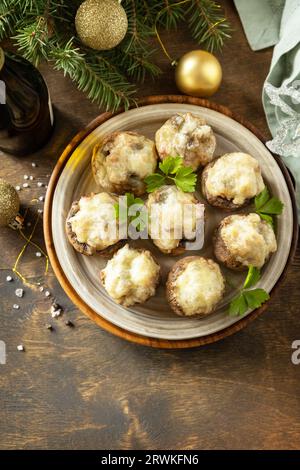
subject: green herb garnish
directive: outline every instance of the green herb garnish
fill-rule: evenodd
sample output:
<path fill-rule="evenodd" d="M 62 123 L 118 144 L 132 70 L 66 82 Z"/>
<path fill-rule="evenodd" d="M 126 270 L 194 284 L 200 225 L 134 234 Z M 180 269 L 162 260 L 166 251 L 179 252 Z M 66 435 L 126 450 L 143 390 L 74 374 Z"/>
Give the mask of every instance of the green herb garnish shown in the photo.
<path fill-rule="evenodd" d="M 270 298 L 269 294 L 263 289 L 259 288 L 248 290 L 252 287 L 261 279 L 260 270 L 253 266 L 249 266 L 247 276 L 243 285 L 242 289 L 239 293 L 231 302 L 229 308 L 229 315 L 235 316 L 242 315 L 249 309 L 254 309 L 259 307 L 266 301 Z"/>
<path fill-rule="evenodd" d="M 120 208 L 120 204 L 118 203 L 114 204 L 116 216 L 120 223 L 124 223 L 127 221 L 129 225 L 130 223 L 134 225 L 138 231 L 142 231 L 146 225 L 142 212 L 142 208 L 144 207 L 144 201 L 140 198 L 136 197 L 130 193 L 125 193 L 126 201 L 126 205 L 121 205 L 121 211 Z M 136 211 L 134 215 L 131 214 L 130 208 L 136 205 Z"/>
<path fill-rule="evenodd" d="M 194 192 L 197 180 L 197 176 L 192 167 L 186 166 L 183 165 L 183 158 L 179 156 L 175 157 L 168 157 L 159 164 L 159 168 L 162 173 L 154 173 L 145 178 L 145 182 L 147 185 L 147 192 L 150 193 L 154 191 L 169 182 L 175 183 L 178 189 L 182 190 L 184 192 Z"/>
<path fill-rule="evenodd" d="M 273 215 L 279 215 L 282 213 L 284 205 L 278 198 L 272 197 L 270 195 L 267 187 L 265 187 L 263 191 L 254 198 L 256 212 L 262 219 L 266 221 L 273 226 L 274 221 L 273 220 Z"/>

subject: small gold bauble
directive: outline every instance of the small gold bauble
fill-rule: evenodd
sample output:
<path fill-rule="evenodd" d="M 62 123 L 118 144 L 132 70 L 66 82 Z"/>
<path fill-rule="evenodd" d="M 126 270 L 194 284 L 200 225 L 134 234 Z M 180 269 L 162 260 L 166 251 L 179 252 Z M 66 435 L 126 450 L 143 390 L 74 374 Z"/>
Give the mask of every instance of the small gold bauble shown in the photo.
<path fill-rule="evenodd" d="M 0 226 L 5 226 L 10 224 L 14 219 L 18 213 L 20 204 L 19 197 L 14 187 L 9 183 L 2 179 L 0 179 Z"/>
<path fill-rule="evenodd" d="M 222 69 L 220 63 L 214 55 L 208 52 L 201 50 L 194 50 L 183 55 L 178 62 L 175 73 L 175 79 L 178 89 L 183 93 L 198 97 L 207 97 L 213 95 L 218 89 L 221 83 L 222 77 Z"/>
<path fill-rule="evenodd" d="M 126 34 L 128 27 L 128 22 L 126 13 L 123 7 L 119 4 L 117 0 L 85 0 L 80 6 L 77 11 L 75 19 L 75 26 L 78 35 L 83 44 L 97 50 L 107 50 L 116 47 L 123 39 Z"/>

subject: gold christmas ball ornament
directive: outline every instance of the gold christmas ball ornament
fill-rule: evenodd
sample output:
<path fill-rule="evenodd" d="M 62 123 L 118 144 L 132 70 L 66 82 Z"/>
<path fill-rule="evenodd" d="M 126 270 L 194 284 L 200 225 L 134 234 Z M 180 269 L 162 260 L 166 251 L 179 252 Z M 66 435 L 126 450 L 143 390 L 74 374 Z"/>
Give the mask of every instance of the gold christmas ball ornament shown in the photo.
<path fill-rule="evenodd" d="M 6 226 L 12 224 L 18 213 L 20 205 L 19 197 L 14 187 L 9 183 L 2 179 L 0 179 L 0 226 Z"/>
<path fill-rule="evenodd" d="M 183 55 L 179 60 L 176 66 L 175 77 L 176 85 L 181 92 L 186 94 L 198 97 L 208 97 L 214 94 L 218 89 L 221 83 L 222 77 L 222 70 L 219 60 L 212 54 L 202 50 L 194 50 Z"/>
<path fill-rule="evenodd" d="M 126 34 L 128 27 L 128 22 L 126 13 L 124 9 L 117 0 L 85 0 L 80 6 L 77 11 L 75 19 L 75 25 L 78 36 L 84 45 L 97 50 L 108 50 L 117 46 L 123 39 Z"/>

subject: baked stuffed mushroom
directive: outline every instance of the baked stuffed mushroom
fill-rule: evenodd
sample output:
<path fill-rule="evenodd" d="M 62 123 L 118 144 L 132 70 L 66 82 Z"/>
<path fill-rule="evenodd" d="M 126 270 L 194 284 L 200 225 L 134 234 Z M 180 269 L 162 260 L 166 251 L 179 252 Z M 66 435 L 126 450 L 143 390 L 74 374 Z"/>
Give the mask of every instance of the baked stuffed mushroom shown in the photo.
<path fill-rule="evenodd" d="M 164 253 L 173 255 L 177 255 L 184 252 L 186 242 L 195 240 L 197 234 L 200 240 L 201 230 L 203 235 L 204 223 L 204 205 L 197 199 L 193 193 L 187 193 L 183 192 L 173 185 L 164 185 L 149 195 L 146 205 L 148 210 L 148 215 L 149 221 L 148 228 L 149 234 L 152 239 L 154 244 Z"/>
<path fill-rule="evenodd" d="M 146 190 L 144 179 L 155 171 L 157 164 L 157 155 L 154 142 L 140 134 L 127 131 L 129 132 L 115 132 L 105 137 L 102 142 L 96 145 L 93 150 L 92 163 L 92 170 L 96 181 L 104 190 L 119 194 L 123 194 L 127 191 L 141 196 Z"/>
<path fill-rule="evenodd" d="M 230 269 L 239 270 L 247 269 L 251 265 L 257 268 L 261 268 L 266 262 L 272 253 L 276 252 L 277 248 L 277 244 L 274 231 L 270 224 L 260 218 L 259 214 L 253 213 L 246 215 L 232 215 L 227 217 L 222 220 L 216 231 L 214 239 L 214 249 L 216 258 Z"/>
<path fill-rule="evenodd" d="M 180 260 L 175 263 L 168 276 L 167 285 L 167 298 L 173 311 L 177 314 L 183 316 L 206 315 L 215 310 L 216 306 L 223 296 L 225 289 L 225 283 L 223 275 L 218 264 L 212 260 L 197 256 L 190 256 Z"/>
<path fill-rule="evenodd" d="M 116 214 L 114 205 L 118 202 L 117 196 L 107 193 L 102 192 L 97 194 L 92 194 L 88 196 L 81 197 L 79 201 L 73 202 L 66 221 L 66 231 L 69 241 L 78 252 L 87 255 L 91 255 L 98 253 L 104 256 L 108 256 L 118 249 L 122 244 L 119 238 L 118 224 L 116 218 Z"/>
<path fill-rule="evenodd" d="M 261 170 L 258 161 L 249 154 L 238 152 L 226 154 L 210 163 L 204 168 L 202 175 L 202 189 L 203 195 L 207 200 L 210 205 L 224 209 L 233 210 L 246 206 L 250 201 L 264 189 L 265 185 L 261 174 Z"/>
<path fill-rule="evenodd" d="M 204 119 L 191 113 L 177 113 L 165 122 L 161 128 L 156 133 L 155 138 L 156 146 L 160 159 L 162 160 L 169 156 L 175 157 L 179 156 L 183 157 L 185 166 L 191 166 L 195 171 L 200 167 L 204 166 L 212 160 L 216 145 L 216 139 L 211 128 Z"/>
<path fill-rule="evenodd" d="M 127 244 L 115 253 L 112 259 L 108 261 L 106 267 L 101 271 L 100 276 L 103 285 L 109 295 L 114 301 L 127 307 L 137 303 L 143 303 L 155 294 L 156 288 L 159 282 L 160 276 L 160 267 L 148 250 L 140 250 L 132 248 Z"/>

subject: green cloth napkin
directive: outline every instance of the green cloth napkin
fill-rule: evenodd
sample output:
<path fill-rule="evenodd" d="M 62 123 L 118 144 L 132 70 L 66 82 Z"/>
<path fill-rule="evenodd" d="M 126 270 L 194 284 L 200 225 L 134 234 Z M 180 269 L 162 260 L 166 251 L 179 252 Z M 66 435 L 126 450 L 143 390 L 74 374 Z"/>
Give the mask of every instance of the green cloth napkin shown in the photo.
<path fill-rule="evenodd" d="M 272 151 L 280 155 L 293 174 L 296 184 L 296 192 L 299 220 L 300 222 L 300 0 L 286 0 L 284 4 L 278 0 L 252 0 L 247 2 L 243 0 L 234 0 L 241 19 L 248 39 L 251 46 L 255 50 L 265 47 L 278 38 L 274 49 L 269 73 L 263 87 L 262 98 L 267 120 L 273 139 L 266 144 Z M 265 17 L 268 11 L 272 12 L 269 17 Z M 257 24 L 263 33 L 259 34 Z M 266 25 L 269 19 L 269 27 Z"/>
<path fill-rule="evenodd" d="M 234 3 L 238 11 L 247 39 L 252 50 L 256 51 L 274 45 L 278 42 L 279 38 L 281 19 L 284 6 L 286 0 L 234 0 Z"/>

